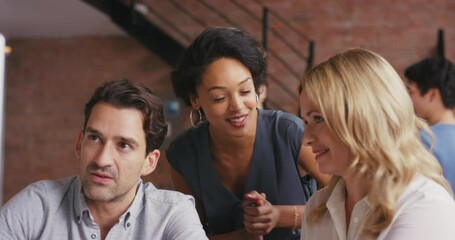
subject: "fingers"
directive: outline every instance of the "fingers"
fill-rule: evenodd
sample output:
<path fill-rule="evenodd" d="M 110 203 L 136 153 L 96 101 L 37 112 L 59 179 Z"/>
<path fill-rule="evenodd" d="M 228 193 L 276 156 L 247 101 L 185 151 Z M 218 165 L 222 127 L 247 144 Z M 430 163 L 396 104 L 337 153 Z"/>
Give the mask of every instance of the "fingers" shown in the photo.
<path fill-rule="evenodd" d="M 245 228 L 249 233 L 257 235 L 265 235 L 269 233 L 274 227 L 276 225 L 274 217 L 274 208 L 272 204 L 265 199 L 265 194 L 260 194 L 255 191 L 253 191 L 245 195 L 246 199 L 243 204 L 244 214 L 244 218 L 243 220 Z M 254 201 L 251 199 L 259 199 L 260 202 L 257 204 L 250 204 Z"/>
<path fill-rule="evenodd" d="M 252 190 L 254 191 L 248 192 L 250 193 L 245 194 L 244 198 L 248 205 L 255 206 L 259 206 L 266 202 L 266 195 L 263 193 L 261 193 L 261 194 L 256 191 Z"/>
<path fill-rule="evenodd" d="M 243 235 L 239 236 L 240 238 L 237 239 L 242 239 L 259 240 L 263 240 L 263 236 L 261 236 L 266 234 L 267 233 L 263 233 L 259 231 L 253 232 L 249 232 L 245 230 L 247 229 L 241 229 L 247 233 L 245 234 L 241 234 Z"/>
<path fill-rule="evenodd" d="M 246 209 L 250 211 L 244 211 L 244 221 L 250 222 L 253 223 L 268 223 L 272 221 L 273 215 L 273 209 L 269 208 L 267 208 L 262 211 L 257 211 L 257 209 Z"/>
<path fill-rule="evenodd" d="M 251 222 L 247 222 L 249 221 L 244 220 L 244 224 L 246 231 L 254 235 L 266 235 L 272 231 L 273 229 L 271 222 L 261 223 L 255 222 L 257 223 Z"/>
<path fill-rule="evenodd" d="M 242 206 L 244 211 L 244 215 L 247 215 L 253 217 L 257 217 L 271 214 L 272 210 L 273 207 L 271 203 L 265 200 L 266 201 L 262 201 L 261 199 L 261 203 L 259 205 L 251 203 L 252 202 L 246 201 L 242 204 Z"/>

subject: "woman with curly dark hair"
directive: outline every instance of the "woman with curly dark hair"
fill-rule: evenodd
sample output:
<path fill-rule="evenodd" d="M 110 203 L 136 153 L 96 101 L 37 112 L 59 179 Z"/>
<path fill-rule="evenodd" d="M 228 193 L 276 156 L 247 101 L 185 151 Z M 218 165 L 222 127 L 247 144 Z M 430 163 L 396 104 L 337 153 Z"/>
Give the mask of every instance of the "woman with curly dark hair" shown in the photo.
<path fill-rule="evenodd" d="M 309 174 L 323 185 L 327 182 L 329 177 L 319 173 L 310 149 L 302 146 L 303 122 L 298 117 L 279 111 L 257 109 L 259 89 L 263 84 L 265 65 L 265 53 L 254 38 L 242 31 L 232 28 L 208 28 L 200 34 L 187 50 L 179 66 L 172 76 L 172 82 L 176 95 L 192 108 L 190 119 L 194 128 L 188 130 L 173 141 L 167 151 L 167 156 L 172 167 L 172 175 L 175 189 L 193 195 L 197 200 L 198 213 L 210 239 L 265 239 L 298 239 L 300 235 L 296 228 L 300 226 L 304 205 L 314 189 L 309 185 L 302 185 L 298 165 L 307 171 L 303 175 Z"/>

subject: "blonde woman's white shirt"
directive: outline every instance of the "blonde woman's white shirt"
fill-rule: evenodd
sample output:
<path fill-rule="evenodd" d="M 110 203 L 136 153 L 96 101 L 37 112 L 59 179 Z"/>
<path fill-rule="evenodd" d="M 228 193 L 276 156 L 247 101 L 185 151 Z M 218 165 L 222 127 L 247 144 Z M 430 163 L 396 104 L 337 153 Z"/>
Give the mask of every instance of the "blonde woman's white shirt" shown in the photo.
<path fill-rule="evenodd" d="M 380 233 L 377 239 L 381 240 L 404 239 L 410 239 L 417 240 L 422 239 L 455 240 L 455 202 L 452 196 L 441 186 L 435 182 L 419 174 L 417 174 L 406 190 L 402 194 L 398 203 L 394 218 L 390 225 Z M 360 201 L 355 205 L 351 215 L 349 228 L 346 232 L 345 207 L 345 186 L 344 181 L 340 179 L 336 185 L 326 204 L 328 211 L 319 223 L 309 224 L 306 220 L 309 212 L 320 205 L 326 194 L 330 194 L 327 188 L 322 189 L 312 196 L 306 206 L 304 216 L 302 223 L 302 231 L 301 240 L 323 239 L 344 240 L 369 239 L 361 235 L 369 208 L 369 203 L 366 197 Z"/>

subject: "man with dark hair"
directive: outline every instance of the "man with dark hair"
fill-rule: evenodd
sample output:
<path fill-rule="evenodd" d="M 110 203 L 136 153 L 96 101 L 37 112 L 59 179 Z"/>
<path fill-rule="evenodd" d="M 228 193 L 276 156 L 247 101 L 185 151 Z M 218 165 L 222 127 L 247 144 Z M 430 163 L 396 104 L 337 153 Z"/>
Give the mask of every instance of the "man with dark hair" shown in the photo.
<path fill-rule="evenodd" d="M 423 60 L 410 66 L 405 70 L 406 84 L 414 105 L 416 115 L 426 120 L 430 124 L 435 137 L 433 153 L 436 157 L 442 166 L 444 175 L 451 184 L 452 189 L 455 189 L 455 117 L 454 113 L 455 101 L 455 69 L 450 61 L 441 57 L 432 57 Z M 430 136 L 424 132 L 420 132 L 423 141 L 429 149 L 432 144 L 432 140 Z"/>
<path fill-rule="evenodd" d="M 46 180 L 33 183 L 6 203 L 0 210 L 0 239 L 174 239 L 207 239 L 194 206 L 194 198 L 177 192 L 156 189 L 152 183 L 143 183 L 141 177 L 149 174 L 155 170 L 160 154 L 159 150 L 167 131 L 161 100 L 145 87 L 127 80 L 107 82 L 98 88 L 85 106 L 84 129 L 80 131 L 76 147 L 76 154 L 80 161 L 79 176 L 56 180 Z"/>

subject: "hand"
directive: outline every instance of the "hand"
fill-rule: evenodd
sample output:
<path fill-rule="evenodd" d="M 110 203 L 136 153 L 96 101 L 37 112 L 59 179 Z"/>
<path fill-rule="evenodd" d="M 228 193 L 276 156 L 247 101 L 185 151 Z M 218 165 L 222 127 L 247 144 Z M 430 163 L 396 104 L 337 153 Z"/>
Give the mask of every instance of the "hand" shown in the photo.
<path fill-rule="evenodd" d="M 266 200 L 266 195 L 263 193 L 260 194 L 256 191 L 252 191 L 246 194 L 242 205 L 244 212 L 244 216 L 243 220 L 245 228 L 249 233 L 254 234 L 258 236 L 265 235 L 271 232 L 275 228 L 279 218 L 279 211 L 271 203 Z"/>

